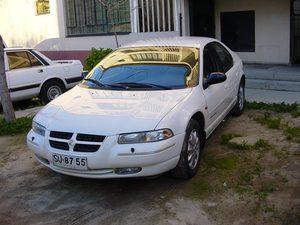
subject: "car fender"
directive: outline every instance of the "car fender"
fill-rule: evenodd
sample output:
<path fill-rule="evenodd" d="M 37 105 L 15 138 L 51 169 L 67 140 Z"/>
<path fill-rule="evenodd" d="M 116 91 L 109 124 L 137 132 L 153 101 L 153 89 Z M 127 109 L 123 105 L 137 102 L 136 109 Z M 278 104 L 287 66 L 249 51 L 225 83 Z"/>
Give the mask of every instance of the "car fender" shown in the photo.
<path fill-rule="evenodd" d="M 162 118 L 158 124 L 155 129 L 159 129 L 168 128 L 172 130 L 175 136 L 176 135 L 181 134 L 185 132 L 189 122 L 196 113 L 202 113 L 204 118 L 204 130 L 206 126 L 205 122 L 205 118 L 207 118 L 207 111 L 205 110 L 206 104 L 204 96 L 200 89 L 198 84 L 198 86 L 194 88 L 193 87 L 192 93 L 175 107 L 167 114 Z"/>

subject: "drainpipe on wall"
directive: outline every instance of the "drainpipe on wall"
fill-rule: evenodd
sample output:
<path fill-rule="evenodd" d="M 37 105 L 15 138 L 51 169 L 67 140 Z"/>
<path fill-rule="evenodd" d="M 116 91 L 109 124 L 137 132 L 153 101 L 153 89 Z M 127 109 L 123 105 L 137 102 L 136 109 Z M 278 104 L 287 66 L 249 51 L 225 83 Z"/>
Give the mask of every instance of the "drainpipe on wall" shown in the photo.
<path fill-rule="evenodd" d="M 179 16 L 179 26 L 180 36 L 182 36 L 182 14 L 180 11 Z"/>

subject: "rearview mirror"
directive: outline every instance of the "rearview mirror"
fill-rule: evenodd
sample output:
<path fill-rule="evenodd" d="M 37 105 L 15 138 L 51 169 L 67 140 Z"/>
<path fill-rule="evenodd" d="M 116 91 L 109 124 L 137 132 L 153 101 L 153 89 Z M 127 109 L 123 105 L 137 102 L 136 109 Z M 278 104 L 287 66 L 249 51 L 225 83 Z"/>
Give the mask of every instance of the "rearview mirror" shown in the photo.
<path fill-rule="evenodd" d="M 218 72 L 214 72 L 209 75 L 204 83 L 204 89 L 205 89 L 212 85 L 224 82 L 225 80 L 226 82 L 227 77 L 224 73 Z"/>

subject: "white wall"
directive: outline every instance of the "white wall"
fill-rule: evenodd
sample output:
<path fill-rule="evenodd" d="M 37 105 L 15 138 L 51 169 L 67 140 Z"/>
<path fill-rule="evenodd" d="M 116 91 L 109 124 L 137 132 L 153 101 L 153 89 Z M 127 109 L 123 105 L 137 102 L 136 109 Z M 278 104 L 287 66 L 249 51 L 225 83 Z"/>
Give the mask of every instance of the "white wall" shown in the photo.
<path fill-rule="evenodd" d="M 255 52 L 251 53 L 238 53 L 241 58 L 246 62 L 261 63 L 271 63 L 288 64 L 290 60 L 290 0 L 215 0 L 216 26 L 216 37 L 221 40 L 220 17 L 220 13 L 223 12 L 242 11 L 247 10 L 255 10 Z"/>
<path fill-rule="evenodd" d="M 9 48 L 10 47 L 15 46 L 33 47 L 43 51 L 67 51 L 80 50 L 87 51 L 94 47 L 116 48 L 115 37 L 110 35 L 106 36 L 94 36 L 80 37 L 66 38 L 66 34 L 64 13 L 63 0 L 50 0 L 50 14 L 36 16 L 35 7 L 35 0 L 0 0 L 0 32 Z M 130 42 L 138 40 L 150 38 L 179 36 L 179 32 L 173 32 L 138 33 L 131 33 L 127 35 L 118 35 L 120 45 Z"/>
<path fill-rule="evenodd" d="M 57 15 L 56 4 L 56 0 L 50 0 L 50 14 L 40 15 L 36 15 L 35 2 L 34 0 L 0 0 L 0 33 L 8 46 L 10 47 L 15 46 L 25 46 L 32 47 L 36 45 L 42 41 L 49 38 L 54 38 L 59 36 L 58 24 Z"/>

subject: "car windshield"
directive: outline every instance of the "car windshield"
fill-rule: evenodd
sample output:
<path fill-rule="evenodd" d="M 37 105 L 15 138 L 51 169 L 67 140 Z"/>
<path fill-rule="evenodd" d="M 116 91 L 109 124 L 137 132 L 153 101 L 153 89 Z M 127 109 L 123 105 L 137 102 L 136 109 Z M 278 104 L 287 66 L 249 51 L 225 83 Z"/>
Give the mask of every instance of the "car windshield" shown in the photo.
<path fill-rule="evenodd" d="M 198 82 L 199 78 L 198 77 L 198 50 L 193 48 L 173 47 L 144 47 L 142 48 L 134 48 L 117 50 L 108 56 L 93 69 L 84 80 L 81 85 L 88 88 L 102 89 L 133 90 L 159 90 L 180 89 L 195 86 Z"/>

